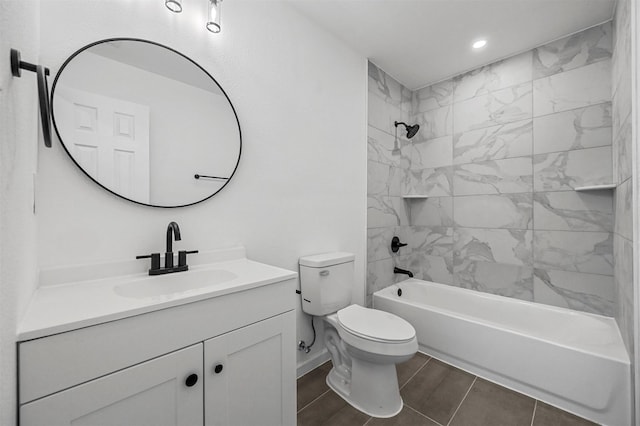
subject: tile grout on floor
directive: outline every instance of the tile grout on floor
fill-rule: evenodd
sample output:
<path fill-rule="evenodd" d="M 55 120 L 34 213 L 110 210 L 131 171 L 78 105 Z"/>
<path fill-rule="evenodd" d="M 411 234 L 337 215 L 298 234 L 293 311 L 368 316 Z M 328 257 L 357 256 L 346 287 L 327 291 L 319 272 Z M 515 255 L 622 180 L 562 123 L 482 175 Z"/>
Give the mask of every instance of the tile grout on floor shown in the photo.
<path fill-rule="evenodd" d="M 430 357 L 429 357 L 421 367 L 417 369 L 415 373 L 408 379 L 405 382 L 402 386 L 400 386 L 399 390 L 401 390 L 418 374 L 422 369 L 426 367 L 429 362 L 434 358 Z"/>
<path fill-rule="evenodd" d="M 467 390 L 467 391 L 456 409 L 452 416 L 449 420 L 446 426 L 449 426 L 455 417 L 459 410 L 462 405 L 466 399 L 471 390 L 473 386 L 476 382 L 478 378 L 479 377 L 475 376 L 473 381 Z"/>
<path fill-rule="evenodd" d="M 533 426 L 535 418 L 535 416 L 538 404 L 538 400 L 536 398 L 533 411 L 531 421 L 530 426 Z"/>
<path fill-rule="evenodd" d="M 297 409 L 297 414 L 298 414 L 305 409 L 321 398 L 326 394 L 332 390 L 329 388 L 317 397 L 298 410 Z"/>
<path fill-rule="evenodd" d="M 404 404 L 404 406 L 410 409 L 418 414 L 423 417 L 438 425 L 439 426 L 443 426 L 442 424 L 433 419 L 421 412 L 410 406 L 406 404 Z"/>

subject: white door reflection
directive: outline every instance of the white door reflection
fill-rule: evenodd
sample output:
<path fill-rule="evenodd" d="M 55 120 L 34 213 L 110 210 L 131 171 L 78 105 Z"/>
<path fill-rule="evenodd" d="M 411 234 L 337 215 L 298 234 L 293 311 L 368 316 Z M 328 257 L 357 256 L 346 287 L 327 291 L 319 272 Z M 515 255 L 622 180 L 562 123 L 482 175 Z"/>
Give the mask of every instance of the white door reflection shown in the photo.
<path fill-rule="evenodd" d="M 58 88 L 58 112 L 62 125 L 61 131 L 65 134 L 65 141 L 75 160 L 89 175 L 110 190 L 128 198 L 145 203 L 150 203 L 149 178 L 149 107 L 101 95 L 63 87 Z"/>

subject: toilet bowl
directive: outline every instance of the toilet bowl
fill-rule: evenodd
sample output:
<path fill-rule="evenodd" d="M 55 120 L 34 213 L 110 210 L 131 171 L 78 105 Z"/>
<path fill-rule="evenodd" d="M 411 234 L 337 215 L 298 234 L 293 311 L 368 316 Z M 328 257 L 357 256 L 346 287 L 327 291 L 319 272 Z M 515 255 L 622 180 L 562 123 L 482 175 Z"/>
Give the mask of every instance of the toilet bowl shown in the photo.
<path fill-rule="evenodd" d="M 333 367 L 327 377 L 328 386 L 355 408 L 373 417 L 393 417 L 402 410 L 403 404 L 399 390 L 395 365 L 409 359 L 417 352 L 418 346 L 415 330 L 408 322 L 394 314 L 351 304 L 352 287 L 354 282 L 353 267 L 355 256 L 350 253 L 337 252 L 303 257 L 299 260 L 302 304 L 303 311 L 308 314 L 321 317 L 325 326 L 324 343 L 331 356 Z"/>
<path fill-rule="evenodd" d="M 331 355 L 333 367 L 326 379 L 328 386 L 355 408 L 371 416 L 378 417 L 391 417 L 397 415 L 404 405 L 400 396 L 395 365 L 411 358 L 417 351 L 418 345 L 414 329 L 408 322 L 390 313 L 362 307 L 358 305 L 351 305 L 333 314 L 323 317 L 325 324 L 325 344 Z"/>

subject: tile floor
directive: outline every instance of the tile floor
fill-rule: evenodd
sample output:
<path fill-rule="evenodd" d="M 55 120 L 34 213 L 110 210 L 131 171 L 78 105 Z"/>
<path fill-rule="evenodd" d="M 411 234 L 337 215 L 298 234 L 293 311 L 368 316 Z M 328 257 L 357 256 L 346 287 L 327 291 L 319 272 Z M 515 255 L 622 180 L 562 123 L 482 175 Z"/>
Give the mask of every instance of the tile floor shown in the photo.
<path fill-rule="evenodd" d="M 355 425 L 380 426 L 384 425 L 465 426 L 575 426 L 595 425 L 593 423 L 492 383 L 425 355 L 419 353 L 410 360 L 398 365 L 397 371 L 404 407 L 399 415 L 388 419 L 373 418 L 356 410 L 329 389 L 324 380 L 332 366 L 329 361 L 299 379 L 297 385 L 298 426 L 324 425 L 339 426 Z"/>

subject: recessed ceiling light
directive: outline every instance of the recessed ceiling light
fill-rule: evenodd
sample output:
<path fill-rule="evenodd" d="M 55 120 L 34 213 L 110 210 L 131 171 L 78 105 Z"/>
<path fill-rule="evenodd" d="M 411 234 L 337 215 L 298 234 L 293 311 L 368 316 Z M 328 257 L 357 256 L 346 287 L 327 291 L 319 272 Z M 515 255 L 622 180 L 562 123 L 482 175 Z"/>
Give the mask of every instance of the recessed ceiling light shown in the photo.
<path fill-rule="evenodd" d="M 474 42 L 472 46 L 475 49 L 479 49 L 483 47 L 487 44 L 487 40 L 483 39 L 482 39 Z"/>

